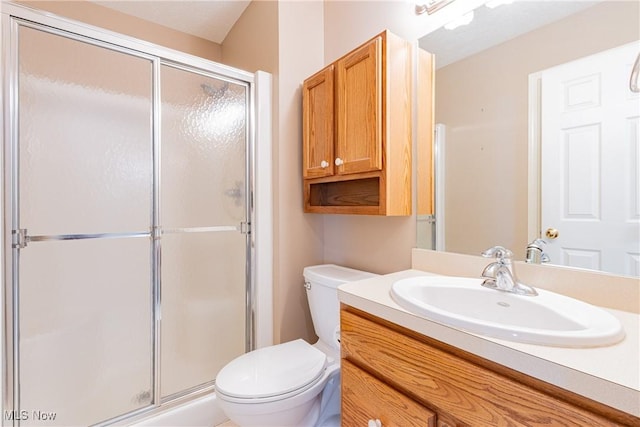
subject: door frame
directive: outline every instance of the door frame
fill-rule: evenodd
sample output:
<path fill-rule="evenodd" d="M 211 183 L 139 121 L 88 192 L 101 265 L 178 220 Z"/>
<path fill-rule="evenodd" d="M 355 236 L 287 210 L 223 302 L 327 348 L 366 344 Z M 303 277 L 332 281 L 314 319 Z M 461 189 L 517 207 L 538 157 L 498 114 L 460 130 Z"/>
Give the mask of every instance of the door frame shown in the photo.
<path fill-rule="evenodd" d="M 541 236 L 541 153 L 541 87 L 542 71 L 529 74 L 528 81 L 528 158 L 527 165 L 528 177 L 527 198 L 528 202 L 527 217 L 527 242 L 533 241 Z"/>

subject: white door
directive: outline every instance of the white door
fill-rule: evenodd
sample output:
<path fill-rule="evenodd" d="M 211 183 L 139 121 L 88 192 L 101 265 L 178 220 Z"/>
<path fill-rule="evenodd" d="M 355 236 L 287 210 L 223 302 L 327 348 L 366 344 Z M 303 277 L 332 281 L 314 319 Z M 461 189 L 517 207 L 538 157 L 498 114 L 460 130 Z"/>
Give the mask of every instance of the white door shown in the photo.
<path fill-rule="evenodd" d="M 541 204 L 541 235 L 548 243 L 546 249 L 552 263 L 636 276 L 640 274 L 640 170 L 640 97 L 629 90 L 629 78 L 632 66 L 640 49 L 640 42 L 626 45 L 543 71 L 541 79 Z M 557 237 L 553 238 L 553 230 L 557 230 Z"/>

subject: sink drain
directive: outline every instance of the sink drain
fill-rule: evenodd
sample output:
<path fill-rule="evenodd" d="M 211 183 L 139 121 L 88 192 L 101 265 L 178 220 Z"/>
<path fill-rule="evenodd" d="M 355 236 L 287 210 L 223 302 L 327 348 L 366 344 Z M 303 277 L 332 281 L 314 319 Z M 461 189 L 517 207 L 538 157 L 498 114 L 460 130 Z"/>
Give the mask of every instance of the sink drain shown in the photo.
<path fill-rule="evenodd" d="M 497 305 L 504 307 L 510 307 L 510 304 L 506 302 L 497 302 Z"/>

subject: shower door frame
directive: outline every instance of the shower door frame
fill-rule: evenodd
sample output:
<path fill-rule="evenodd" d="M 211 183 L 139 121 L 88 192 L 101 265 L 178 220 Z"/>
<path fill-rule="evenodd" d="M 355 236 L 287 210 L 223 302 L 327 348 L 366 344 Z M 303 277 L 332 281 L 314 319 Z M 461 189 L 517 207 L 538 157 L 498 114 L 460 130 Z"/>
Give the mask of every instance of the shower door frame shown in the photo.
<path fill-rule="evenodd" d="M 7 421 L 4 412 L 19 410 L 20 377 L 19 366 L 19 343 L 18 288 L 19 245 L 23 243 L 20 234 L 12 230 L 18 230 L 17 157 L 18 137 L 17 32 L 21 25 L 148 60 L 152 63 L 152 126 L 151 139 L 153 160 L 152 229 L 145 233 L 132 233 L 126 237 L 147 237 L 153 241 L 151 313 L 152 339 L 151 379 L 153 398 L 149 405 L 104 421 L 97 425 L 109 425 L 148 417 L 166 409 L 195 399 L 213 391 L 214 380 L 162 398 L 160 383 L 160 332 L 160 238 L 162 231 L 159 227 L 160 155 L 160 67 L 164 65 L 244 85 L 247 92 L 245 178 L 246 221 L 238 225 L 238 230 L 246 236 L 245 301 L 245 352 L 256 348 L 256 344 L 270 344 L 270 330 L 262 331 L 256 339 L 256 320 L 257 303 L 255 295 L 256 259 L 256 232 L 252 224 L 269 217 L 257 218 L 254 207 L 256 124 L 259 119 L 256 113 L 256 83 L 267 84 L 271 83 L 265 73 L 254 74 L 86 24 L 59 17 L 21 5 L 2 3 L 0 27 L 2 42 L 2 85 L 0 90 L 3 106 L 0 124 L 3 129 L 3 145 L 0 156 L 3 195 L 0 199 L 3 225 L 0 229 L 3 290 L 0 296 L 0 304 L 4 309 L 2 323 L 3 342 L 2 381 L 4 399 L 1 403 L 3 411 L 1 425 L 20 425 L 19 421 Z M 263 291 L 264 295 L 260 297 L 261 306 L 265 304 L 270 292 Z M 271 258 L 270 250 L 263 246 L 266 260 Z M 101 235 L 85 235 L 80 238 L 101 238 Z M 58 235 L 54 240 L 65 240 Z M 271 312 L 265 307 L 265 314 Z"/>

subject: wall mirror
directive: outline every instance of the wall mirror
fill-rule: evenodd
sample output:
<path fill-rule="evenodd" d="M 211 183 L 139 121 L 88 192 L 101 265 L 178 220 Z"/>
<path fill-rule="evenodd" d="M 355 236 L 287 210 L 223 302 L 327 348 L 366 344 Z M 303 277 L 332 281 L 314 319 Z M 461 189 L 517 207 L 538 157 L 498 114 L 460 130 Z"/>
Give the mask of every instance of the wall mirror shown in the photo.
<path fill-rule="evenodd" d="M 606 271 L 633 276 L 640 276 L 640 171 L 640 97 L 629 90 L 629 77 L 640 48 L 640 6 L 636 1 L 516 1 L 493 8 L 482 6 L 476 9 L 471 23 L 452 30 L 441 28 L 419 39 L 420 47 L 436 55 L 435 120 L 437 130 L 436 213 L 437 233 L 432 233 L 431 218 L 418 216 L 418 247 L 477 255 L 493 245 L 507 246 L 522 260 L 528 243 L 540 235 L 545 241 L 544 250 L 551 254 L 551 263 Z M 613 148 L 606 125 L 593 118 L 592 104 L 600 105 L 608 96 L 609 84 L 595 71 L 567 77 L 556 73 L 552 84 L 541 79 L 565 67 L 604 52 L 615 52 L 626 46 L 625 55 L 604 62 L 615 62 L 614 80 L 624 91 L 625 117 L 617 117 L 621 131 L 613 139 L 622 141 L 618 148 Z M 570 225 L 544 222 L 544 210 L 549 208 L 582 224 L 607 222 L 607 208 L 615 204 L 613 212 L 627 228 L 615 226 L 606 233 L 619 261 L 615 271 L 605 266 L 605 247 L 575 248 L 563 242 L 571 233 L 603 240 L 595 231 L 573 231 Z M 553 94 L 560 94 L 564 105 L 581 113 L 582 122 L 569 125 L 558 125 L 552 109 L 540 105 Z M 552 152 L 544 145 L 546 140 L 560 141 L 558 151 L 551 155 L 561 167 L 560 173 L 550 174 L 544 157 Z M 571 129 L 563 133 L 548 134 L 549 123 Z M 600 159 L 601 154 L 616 152 L 614 160 Z M 618 183 L 609 184 L 610 173 L 620 175 Z M 549 190 L 556 190 L 555 200 L 546 198 Z"/>

